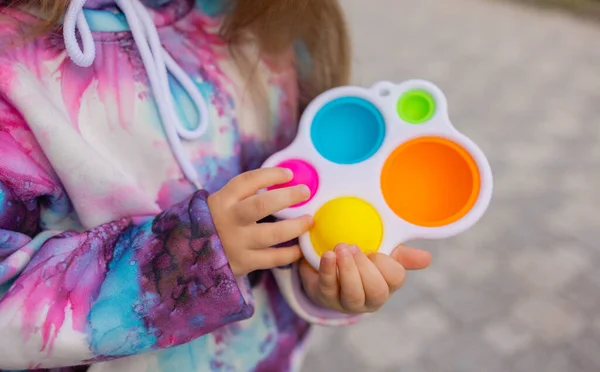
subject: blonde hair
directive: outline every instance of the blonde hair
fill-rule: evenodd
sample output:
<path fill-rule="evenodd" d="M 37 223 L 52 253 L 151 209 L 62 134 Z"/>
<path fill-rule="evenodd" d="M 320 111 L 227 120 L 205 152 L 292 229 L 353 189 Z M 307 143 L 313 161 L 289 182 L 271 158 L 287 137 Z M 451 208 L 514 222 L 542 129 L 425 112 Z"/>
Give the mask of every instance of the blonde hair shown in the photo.
<path fill-rule="evenodd" d="M 342 10 L 337 0 L 222 0 L 230 5 L 230 10 L 225 16 L 220 32 L 221 36 L 229 45 L 233 55 L 243 56 L 241 50 L 249 35 L 255 40 L 262 55 L 273 57 L 287 52 L 296 42 L 301 42 L 304 49 L 308 54 L 309 59 L 298 58 L 299 70 L 307 72 L 300 83 L 300 107 L 302 108 L 315 96 L 330 88 L 348 83 L 350 72 L 350 48 L 347 29 Z M 0 0 L 0 5 L 7 3 L 30 8 L 46 16 L 26 32 L 30 38 L 55 29 L 58 27 L 70 0 Z"/>

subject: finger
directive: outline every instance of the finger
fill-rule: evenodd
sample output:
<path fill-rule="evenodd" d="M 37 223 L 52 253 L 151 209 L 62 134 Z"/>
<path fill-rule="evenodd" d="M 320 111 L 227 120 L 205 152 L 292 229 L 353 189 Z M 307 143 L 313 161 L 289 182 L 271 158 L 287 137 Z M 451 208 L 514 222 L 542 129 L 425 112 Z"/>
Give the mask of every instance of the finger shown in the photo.
<path fill-rule="evenodd" d="M 320 263 L 318 284 L 321 301 L 333 308 L 341 308 L 339 294 L 340 296 L 340 284 L 338 279 L 336 261 L 336 255 L 333 251 L 328 251 L 323 254 Z"/>
<path fill-rule="evenodd" d="M 400 263 L 405 269 L 410 270 L 419 270 L 427 268 L 431 262 L 431 254 L 426 251 L 414 248 L 404 246 L 400 245 L 394 249 L 394 250 L 390 255 L 393 259 Z"/>
<path fill-rule="evenodd" d="M 313 217 L 306 215 L 294 219 L 284 220 L 272 223 L 263 223 L 254 225 L 249 227 L 249 235 L 251 240 L 250 244 L 251 248 L 258 249 L 275 246 L 289 241 L 298 237 L 309 230 L 313 224 Z"/>
<path fill-rule="evenodd" d="M 304 184 L 295 186 L 272 190 L 251 196 L 238 203 L 235 208 L 235 213 L 242 224 L 246 224 L 255 222 L 284 209 L 304 201 L 310 197 L 310 189 Z"/>
<path fill-rule="evenodd" d="M 289 169 L 281 168 L 263 168 L 245 172 L 235 177 L 224 186 L 222 190 L 225 193 L 236 200 L 242 200 L 256 194 L 259 190 L 273 186 L 287 183 L 293 179 L 293 173 Z"/>
<path fill-rule="evenodd" d="M 355 312 L 360 312 L 364 308 L 365 296 L 363 285 L 356 263 L 348 245 L 342 244 L 335 247 L 337 264 L 339 274 L 340 288 L 340 302 L 346 311 Z"/>
<path fill-rule="evenodd" d="M 251 259 L 253 270 L 266 270 L 282 266 L 286 266 L 298 261 L 302 258 L 302 253 L 300 248 L 297 244 L 296 246 L 281 248 L 269 248 L 255 251 L 251 253 Z"/>
<path fill-rule="evenodd" d="M 392 293 L 400 289 L 404 285 L 406 278 L 406 270 L 401 264 L 389 256 L 379 253 L 373 253 L 369 258 L 378 269 L 388 286 L 390 293 Z"/>
<path fill-rule="evenodd" d="M 385 280 L 376 265 L 361 251 L 357 247 L 353 247 L 353 254 L 363 285 L 365 296 L 365 304 L 368 309 L 375 310 L 383 306 L 390 296 L 390 290 Z"/>

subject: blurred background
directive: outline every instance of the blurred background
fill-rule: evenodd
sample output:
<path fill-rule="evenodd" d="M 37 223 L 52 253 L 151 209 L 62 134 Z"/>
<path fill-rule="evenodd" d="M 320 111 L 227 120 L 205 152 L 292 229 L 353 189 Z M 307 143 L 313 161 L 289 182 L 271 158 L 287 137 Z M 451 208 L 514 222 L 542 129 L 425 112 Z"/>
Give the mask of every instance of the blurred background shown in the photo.
<path fill-rule="evenodd" d="M 379 314 L 357 325 L 343 329 L 318 328 L 304 371 L 309 372 L 440 372 L 600 372 L 600 142 L 600 43 L 599 0 L 341 0 L 347 10 L 355 47 L 355 83 L 366 87 L 379 80 L 399 81 L 420 77 L 435 82 L 447 94 L 451 119 L 458 129 L 474 140 L 488 156 L 495 176 L 495 194 L 487 214 L 473 229 L 453 239 L 411 244 L 431 250 L 435 259 L 430 270 L 410 274 L 405 286 Z"/>

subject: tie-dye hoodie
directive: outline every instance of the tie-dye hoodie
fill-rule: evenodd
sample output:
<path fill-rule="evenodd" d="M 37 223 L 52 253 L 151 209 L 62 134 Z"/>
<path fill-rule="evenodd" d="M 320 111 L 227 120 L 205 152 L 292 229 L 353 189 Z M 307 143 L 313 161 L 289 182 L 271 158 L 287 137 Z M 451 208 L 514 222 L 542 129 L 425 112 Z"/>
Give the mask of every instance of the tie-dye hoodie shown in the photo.
<path fill-rule="evenodd" d="M 111 372 L 287 371 L 294 369 L 311 324 L 344 325 L 357 319 L 314 306 L 301 291 L 296 266 L 251 274 L 250 278 L 233 278 L 206 204 L 206 197 L 242 171 L 258 167 L 268 155 L 288 144 L 295 134 L 298 89 L 293 52 L 286 60 L 264 61 L 258 67 L 259 82 L 267 84 L 268 105 L 260 109 L 244 96 L 246 79 L 238 71 L 217 31 L 220 21 L 219 0 L 146 0 L 164 47 L 194 81 L 209 105 L 210 128 L 199 140 L 184 142 L 184 149 L 200 175 L 202 190 L 198 191 L 185 179 L 166 139 L 140 55 L 122 15 L 106 0 L 90 0 L 85 14 L 93 31 L 97 57 L 90 68 L 77 67 L 66 55 L 62 33 L 51 33 L 25 44 L 14 44 L 22 25 L 32 21 L 33 15 L 15 9 L 1 8 L 0 25 L 0 369 Z M 180 117 L 191 124 L 197 114 L 181 87 L 174 83 L 170 84 Z"/>

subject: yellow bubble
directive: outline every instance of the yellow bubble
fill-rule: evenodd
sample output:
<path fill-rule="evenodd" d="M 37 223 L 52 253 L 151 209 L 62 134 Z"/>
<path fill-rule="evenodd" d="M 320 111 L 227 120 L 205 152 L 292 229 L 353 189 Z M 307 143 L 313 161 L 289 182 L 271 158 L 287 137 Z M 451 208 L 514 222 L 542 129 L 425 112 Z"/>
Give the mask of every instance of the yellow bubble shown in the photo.
<path fill-rule="evenodd" d="M 363 200 L 353 197 L 345 197 L 332 200 L 321 207 L 314 216 L 315 223 L 310 232 L 311 241 L 315 250 L 319 255 L 323 255 L 327 251 L 332 250 L 337 245 L 341 243 L 356 245 L 365 253 L 375 252 L 378 251 L 383 237 L 383 223 L 376 209 Z"/>

